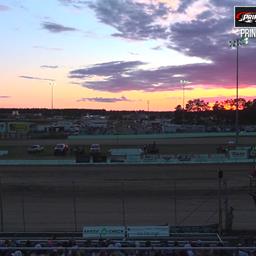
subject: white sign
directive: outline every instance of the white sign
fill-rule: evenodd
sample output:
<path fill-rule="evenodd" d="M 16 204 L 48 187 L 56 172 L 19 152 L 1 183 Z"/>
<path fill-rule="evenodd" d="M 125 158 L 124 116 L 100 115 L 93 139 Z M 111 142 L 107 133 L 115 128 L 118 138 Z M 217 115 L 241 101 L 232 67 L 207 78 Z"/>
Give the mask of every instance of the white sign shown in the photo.
<path fill-rule="evenodd" d="M 230 150 L 229 153 L 230 158 L 233 159 L 247 159 L 248 157 L 248 151 L 246 150 Z"/>
<path fill-rule="evenodd" d="M 0 156 L 3 156 L 8 155 L 8 150 L 0 150 Z"/>
<path fill-rule="evenodd" d="M 127 237 L 131 238 L 148 237 L 153 237 L 151 238 L 160 237 L 169 237 L 169 226 L 128 226 L 127 229 Z"/>
<path fill-rule="evenodd" d="M 124 238 L 125 236 L 125 228 L 122 226 L 85 226 L 83 229 L 83 238 Z"/>
<path fill-rule="evenodd" d="M 5 133 L 7 130 L 7 126 L 5 122 L 0 122 L 0 133 Z"/>
<path fill-rule="evenodd" d="M 244 39 L 249 38 L 256 38 L 256 29 L 254 28 L 244 28 L 246 29 L 242 29 L 241 28 L 240 33 L 241 38 L 246 38 Z M 248 43 L 248 39 L 246 43 L 247 45 Z"/>

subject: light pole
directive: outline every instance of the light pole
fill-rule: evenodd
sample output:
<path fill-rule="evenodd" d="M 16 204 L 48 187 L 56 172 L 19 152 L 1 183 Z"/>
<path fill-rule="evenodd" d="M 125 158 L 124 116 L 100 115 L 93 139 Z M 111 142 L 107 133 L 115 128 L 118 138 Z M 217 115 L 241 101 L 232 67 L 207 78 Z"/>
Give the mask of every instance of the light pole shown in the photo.
<path fill-rule="evenodd" d="M 51 85 L 51 108 L 53 111 L 53 105 L 54 107 L 53 100 L 53 92 L 54 82 L 50 82 L 49 84 Z"/>
<path fill-rule="evenodd" d="M 184 125 L 184 118 L 185 104 L 185 84 L 187 84 L 190 82 L 186 80 L 180 80 L 181 85 L 182 83 L 183 98 L 182 96 L 183 101 L 182 106 L 182 122 Z"/>
<path fill-rule="evenodd" d="M 239 106 L 238 99 L 239 93 L 238 95 L 239 83 L 239 46 L 243 45 L 247 45 L 248 43 L 248 38 L 242 37 L 244 38 L 239 38 L 235 40 L 230 40 L 229 43 L 229 47 L 231 48 L 236 47 L 236 110 L 235 121 L 235 125 L 236 137 L 235 135 L 236 141 L 236 145 L 238 145 L 239 130 L 238 123 L 239 125 L 238 114 L 238 110 Z"/>
<path fill-rule="evenodd" d="M 185 84 L 189 84 L 190 82 L 186 80 L 180 80 L 181 85 L 182 83 L 183 97 L 183 103 L 182 106 L 184 111 L 184 109 L 185 105 L 184 107 L 185 103 Z"/>

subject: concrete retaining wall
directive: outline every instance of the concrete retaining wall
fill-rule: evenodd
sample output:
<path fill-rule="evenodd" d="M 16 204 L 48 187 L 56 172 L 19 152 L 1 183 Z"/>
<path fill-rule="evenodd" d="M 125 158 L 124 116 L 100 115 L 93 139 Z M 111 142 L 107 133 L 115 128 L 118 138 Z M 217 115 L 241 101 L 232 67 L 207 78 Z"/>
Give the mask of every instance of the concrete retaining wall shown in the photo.
<path fill-rule="evenodd" d="M 233 132 L 214 132 L 208 133 L 209 132 L 202 133 L 204 132 L 200 133 L 174 133 L 154 134 L 137 134 L 117 135 L 79 135 L 69 136 L 68 139 L 75 140 L 83 140 L 87 139 L 90 140 L 94 139 L 111 140 L 140 139 L 150 139 L 153 141 L 154 139 L 158 139 L 179 138 L 197 138 L 218 137 L 235 137 L 235 133 Z M 256 136 L 256 132 L 243 132 L 238 135 L 241 137 Z"/>
<path fill-rule="evenodd" d="M 189 160 L 179 160 L 176 158 L 168 158 L 147 158 L 139 162 L 140 161 L 112 162 L 108 162 L 110 161 L 99 163 L 88 162 L 84 163 L 78 163 L 74 160 L 0 160 L 0 166 L 67 166 L 90 165 L 128 165 L 132 164 L 141 165 L 160 165 L 164 164 L 177 165 L 182 164 L 180 165 L 199 164 L 213 164 L 238 163 L 236 164 L 245 163 L 253 163 L 256 161 L 253 159 L 234 159 L 224 158 L 222 159 L 202 157 L 200 158 L 192 158 Z"/>

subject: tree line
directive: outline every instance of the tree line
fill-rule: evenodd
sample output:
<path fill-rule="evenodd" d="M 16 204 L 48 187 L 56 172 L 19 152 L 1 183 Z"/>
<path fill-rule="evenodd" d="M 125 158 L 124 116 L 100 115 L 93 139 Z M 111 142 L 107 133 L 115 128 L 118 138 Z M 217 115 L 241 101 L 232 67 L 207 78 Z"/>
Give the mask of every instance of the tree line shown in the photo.
<path fill-rule="evenodd" d="M 256 124 L 256 99 L 246 101 L 244 98 L 238 98 L 238 101 L 235 99 L 228 99 L 221 101 L 217 101 L 212 104 L 201 99 L 197 98 L 198 99 L 189 100 L 186 104 L 183 109 L 181 105 L 176 106 L 175 111 L 174 119 L 175 123 L 205 124 L 214 125 L 233 125 L 235 121 L 236 106 L 238 102 L 239 117 L 239 125 L 245 124 L 244 125 Z"/>
<path fill-rule="evenodd" d="M 215 101 L 214 105 L 209 103 L 210 102 L 206 102 L 202 99 L 196 98 L 198 99 L 189 100 L 186 104 L 184 110 L 184 111 L 191 112 L 211 111 L 230 110 L 236 110 L 236 106 L 238 101 L 238 109 L 241 110 L 255 110 L 256 108 L 256 99 L 246 101 L 244 98 L 238 98 L 238 100 L 234 99 L 227 99 L 223 101 Z M 183 109 L 181 105 L 177 105 L 175 109 L 177 111 L 183 111 Z"/>

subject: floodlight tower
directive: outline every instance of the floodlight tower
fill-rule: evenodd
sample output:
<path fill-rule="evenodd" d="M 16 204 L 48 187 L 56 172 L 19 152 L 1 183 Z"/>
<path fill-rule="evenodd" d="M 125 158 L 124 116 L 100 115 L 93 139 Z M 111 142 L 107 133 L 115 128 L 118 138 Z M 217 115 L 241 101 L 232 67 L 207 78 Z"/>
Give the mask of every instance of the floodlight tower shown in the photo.
<path fill-rule="evenodd" d="M 232 48 L 236 47 L 236 110 L 235 123 L 235 127 L 236 135 L 235 137 L 236 145 L 238 145 L 239 132 L 239 128 L 238 111 L 239 105 L 238 101 L 239 93 L 239 46 L 248 44 L 248 38 L 244 37 L 233 40 L 230 40 L 229 43 L 229 47 Z"/>
<path fill-rule="evenodd" d="M 54 105 L 54 101 L 53 96 L 54 96 L 53 92 L 54 86 L 54 82 L 53 81 L 48 84 L 51 86 L 51 109 L 53 110 Z"/>
<path fill-rule="evenodd" d="M 190 82 L 186 80 L 180 80 L 181 85 L 182 83 L 183 98 L 182 96 L 183 100 L 183 105 L 182 103 L 183 110 L 184 112 L 185 106 L 185 84 L 188 84 Z"/>

